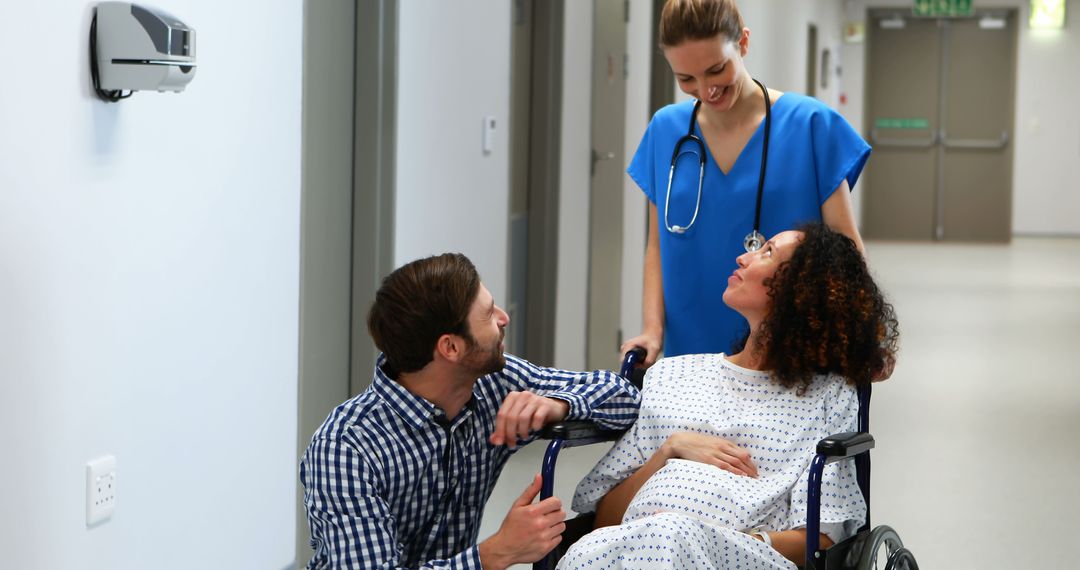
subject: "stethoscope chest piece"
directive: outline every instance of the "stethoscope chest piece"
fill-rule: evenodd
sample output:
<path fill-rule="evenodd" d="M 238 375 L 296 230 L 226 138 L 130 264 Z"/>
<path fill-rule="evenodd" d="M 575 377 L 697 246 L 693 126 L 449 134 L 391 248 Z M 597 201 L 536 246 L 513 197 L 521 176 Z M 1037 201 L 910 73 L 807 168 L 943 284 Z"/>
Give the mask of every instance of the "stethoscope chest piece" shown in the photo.
<path fill-rule="evenodd" d="M 743 244 L 746 252 L 751 252 L 759 250 L 765 244 L 765 237 L 755 229 L 744 238 Z"/>

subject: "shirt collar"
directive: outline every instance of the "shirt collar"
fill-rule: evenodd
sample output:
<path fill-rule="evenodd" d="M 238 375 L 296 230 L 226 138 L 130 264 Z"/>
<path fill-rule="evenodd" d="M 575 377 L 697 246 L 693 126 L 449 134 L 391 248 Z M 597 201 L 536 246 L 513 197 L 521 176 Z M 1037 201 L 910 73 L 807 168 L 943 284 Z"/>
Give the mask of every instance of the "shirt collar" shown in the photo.
<path fill-rule="evenodd" d="M 421 430 L 435 424 L 442 425 L 446 423 L 444 411 L 431 402 L 410 392 L 384 372 L 383 366 L 386 362 L 385 354 L 380 354 L 377 359 L 372 387 L 375 392 L 386 402 L 388 406 L 408 424 L 416 430 Z M 454 420 L 453 424 L 454 428 L 472 414 L 479 400 L 483 399 L 480 391 L 474 385 L 472 398 Z"/>

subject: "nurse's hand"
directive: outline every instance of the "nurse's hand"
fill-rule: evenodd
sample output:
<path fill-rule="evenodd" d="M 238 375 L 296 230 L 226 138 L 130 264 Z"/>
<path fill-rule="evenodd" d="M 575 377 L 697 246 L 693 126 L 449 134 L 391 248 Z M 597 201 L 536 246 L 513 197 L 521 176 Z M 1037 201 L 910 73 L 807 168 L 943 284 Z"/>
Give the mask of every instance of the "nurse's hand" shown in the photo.
<path fill-rule="evenodd" d="M 879 382 L 887 380 L 892 376 L 896 361 L 894 354 L 888 354 L 886 357 L 881 368 L 875 371 L 871 379 L 872 382 Z"/>
<path fill-rule="evenodd" d="M 758 478 L 758 471 L 751 458 L 750 454 L 744 449 L 729 441 L 719 437 L 691 432 L 678 432 L 669 437 L 662 447 L 662 451 L 668 454 L 668 458 L 679 458 L 709 464 L 738 475 Z"/>
<path fill-rule="evenodd" d="M 644 331 L 639 335 L 624 342 L 620 348 L 620 354 L 625 354 L 633 348 L 640 348 L 646 351 L 645 358 L 637 364 L 637 367 L 648 367 L 655 363 L 662 348 L 663 340 L 663 331 Z"/>

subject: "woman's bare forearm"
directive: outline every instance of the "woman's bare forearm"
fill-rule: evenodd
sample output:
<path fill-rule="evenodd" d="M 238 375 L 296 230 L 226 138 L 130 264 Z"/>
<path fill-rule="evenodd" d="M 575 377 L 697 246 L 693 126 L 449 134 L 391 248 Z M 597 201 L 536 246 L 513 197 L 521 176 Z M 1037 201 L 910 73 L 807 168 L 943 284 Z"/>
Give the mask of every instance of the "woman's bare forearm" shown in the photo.
<path fill-rule="evenodd" d="M 800 565 L 805 562 L 806 546 L 806 529 L 793 529 L 784 531 L 768 532 L 772 547 L 789 560 Z M 826 534 L 820 534 L 820 548 L 824 549 L 832 546 L 833 542 Z M 752 535 L 759 540 L 763 539 L 756 534 Z"/>

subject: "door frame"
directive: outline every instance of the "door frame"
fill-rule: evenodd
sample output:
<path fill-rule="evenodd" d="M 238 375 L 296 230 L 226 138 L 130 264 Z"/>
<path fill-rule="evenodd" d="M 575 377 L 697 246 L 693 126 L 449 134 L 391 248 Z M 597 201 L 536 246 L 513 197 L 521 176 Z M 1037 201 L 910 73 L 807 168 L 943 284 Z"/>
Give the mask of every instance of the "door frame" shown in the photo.
<path fill-rule="evenodd" d="M 560 203 L 562 114 L 564 22 L 565 14 L 564 0 L 539 0 L 533 2 L 529 125 L 528 130 L 528 187 L 526 288 L 524 314 L 529 329 L 525 342 L 525 357 L 532 362 L 543 365 L 555 365 L 556 304 L 558 284 L 559 210 Z"/>
<path fill-rule="evenodd" d="M 382 0 L 355 3 L 305 0 L 303 12 L 303 91 L 302 104 L 299 347 L 297 410 L 297 466 L 313 433 L 334 407 L 369 384 L 376 354 L 365 329 L 365 313 L 383 276 L 393 269 L 396 71 L 398 0 Z M 296 566 L 303 567 L 312 554 L 301 485 L 296 483 Z"/>

